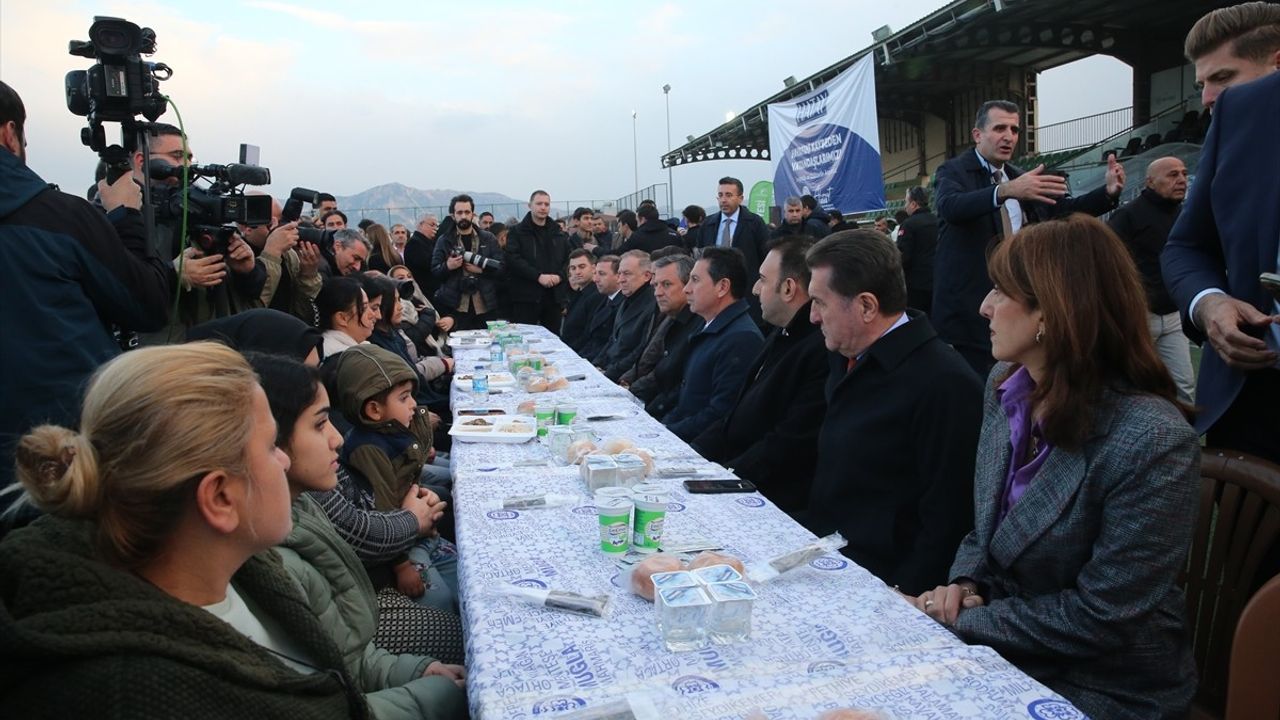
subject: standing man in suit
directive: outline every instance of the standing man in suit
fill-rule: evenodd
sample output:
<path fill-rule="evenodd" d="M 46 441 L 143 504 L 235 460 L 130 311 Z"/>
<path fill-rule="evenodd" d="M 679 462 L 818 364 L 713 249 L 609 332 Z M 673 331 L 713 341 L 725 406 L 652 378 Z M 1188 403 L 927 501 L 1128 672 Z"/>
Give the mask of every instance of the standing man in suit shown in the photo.
<path fill-rule="evenodd" d="M 550 196 L 546 191 L 538 190 L 531 194 L 528 212 L 522 221 L 509 230 L 506 252 L 508 280 L 512 302 L 512 320 L 517 323 L 540 324 L 553 332 L 559 332 L 564 306 L 568 298 L 568 286 L 566 272 L 570 249 L 570 240 L 557 223 L 549 220 Z"/>
<path fill-rule="evenodd" d="M 1193 340 L 1204 342 L 1196 394 L 1199 409 L 1194 428 L 1207 433 L 1209 445 L 1229 447 L 1280 462 L 1280 417 L 1275 410 L 1280 399 L 1280 302 L 1260 283 L 1260 273 L 1280 273 L 1280 187 L 1275 183 L 1276 168 L 1280 166 L 1280 140 L 1274 125 L 1280 106 L 1280 72 L 1230 89 L 1217 98 L 1197 173 L 1179 218 L 1160 257 L 1164 278 L 1171 295 L 1184 315 L 1183 329 Z M 1275 23 L 1272 38 L 1280 58 L 1280 22 Z M 1187 39 L 1190 48 L 1199 22 Z"/>
<path fill-rule="evenodd" d="M 632 250 L 623 254 L 619 261 L 618 284 L 622 300 L 616 311 L 609 341 L 595 359 L 595 363 L 609 379 L 615 382 L 634 365 L 647 343 L 651 320 L 656 311 L 653 289 L 650 285 L 652 274 L 649 253 L 642 250 Z"/>
<path fill-rule="evenodd" d="M 982 384 L 956 351 L 940 340 L 923 313 L 906 308 L 906 290 L 899 252 L 890 239 L 873 229 L 835 233 L 809 249 L 806 259 L 810 272 L 811 319 L 820 326 L 829 354 L 829 373 L 825 388 L 827 409 L 819 431 L 817 464 L 803 524 L 820 537 L 839 530 L 849 542 L 841 552 L 889 584 L 913 594 L 935 585 L 937 577 L 945 574 L 962 539 L 973 526 L 973 468 L 982 410 Z"/>
<path fill-rule="evenodd" d="M 818 434 L 825 410 L 824 388 L 828 372 L 827 354 L 820 329 L 810 320 L 809 272 L 804 255 L 813 242 L 809 237 L 793 236 L 775 241 L 761 266 L 753 292 L 760 300 L 763 318 L 774 329 L 748 369 L 746 381 L 733 408 L 696 438 L 691 446 L 707 459 L 732 468 L 738 476 L 753 483 L 782 510 L 792 513 L 804 510 L 817 456 Z"/>
<path fill-rule="evenodd" d="M 760 265 L 767 252 L 770 233 L 764 219 L 742 206 L 744 198 L 743 182 L 733 177 L 723 177 L 719 182 L 717 197 L 720 211 L 706 218 L 701 225 L 697 247 L 729 247 L 737 249 L 741 254 L 747 274 L 746 280 L 748 288 L 752 287 L 757 279 Z M 747 301 L 750 315 L 758 325 L 762 323 L 758 299 L 748 293 Z"/>
<path fill-rule="evenodd" d="M 908 295 L 908 306 L 927 314 L 931 311 L 934 277 L 934 264 L 936 252 L 938 229 L 938 219 L 930 210 L 927 189 L 917 186 L 909 189 L 906 195 L 904 211 L 909 215 L 900 225 L 897 244 L 901 254 Z"/>
<path fill-rule="evenodd" d="M 1077 199 L 1069 196 L 1065 178 L 1046 173 L 1043 165 L 1026 172 L 1008 163 L 1016 149 L 1021 129 L 1019 107 L 1012 102 L 998 100 L 985 102 L 978 110 L 972 134 L 976 147 L 944 163 L 937 171 L 935 198 L 940 220 L 931 319 L 940 338 L 954 347 L 980 376 L 985 378 L 993 363 L 988 326 L 977 310 L 992 285 L 985 266 L 988 249 L 1025 225 L 1078 211 L 1097 216 L 1114 208 L 1125 183 L 1124 169 L 1113 157 L 1109 159 L 1105 185 Z"/>
<path fill-rule="evenodd" d="M 600 306 L 606 302 L 606 298 L 599 293 L 594 283 L 594 277 L 596 258 L 590 251 L 580 248 L 571 252 L 568 268 L 569 297 L 561 332 L 561 339 L 577 353 L 587 338 L 588 322 Z"/>

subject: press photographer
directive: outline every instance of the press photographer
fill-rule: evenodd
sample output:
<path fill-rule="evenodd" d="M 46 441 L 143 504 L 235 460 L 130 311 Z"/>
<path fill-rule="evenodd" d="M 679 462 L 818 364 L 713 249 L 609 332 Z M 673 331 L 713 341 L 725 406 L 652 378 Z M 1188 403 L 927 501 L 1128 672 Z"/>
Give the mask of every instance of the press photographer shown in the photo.
<path fill-rule="evenodd" d="M 0 487 L 9 486 L 14 474 L 13 442 L 38 423 L 52 422 L 72 427 L 76 421 L 81 388 L 98 366 L 120 353 L 109 324 L 150 331 L 164 326 L 171 291 L 169 268 L 149 244 L 142 221 L 140 189 L 126 172 L 110 185 L 104 180 L 97 185 L 105 215 L 84 199 L 60 192 L 26 166 L 25 106 L 16 92 L 0 81 L 0 306 L 6 309 L 0 365 L 0 394 L 6 411 L 0 414 Z"/>
<path fill-rule="evenodd" d="M 495 319 L 498 306 L 498 283 L 503 274 L 502 251 L 497 240 L 492 234 L 477 227 L 474 222 L 474 201 L 470 196 L 463 194 L 451 198 L 449 210 L 452 220 L 451 227 L 437 239 L 432 258 L 432 273 L 441 284 L 435 295 L 436 307 L 441 313 L 453 319 L 453 330 L 484 329 L 486 321 Z"/>
<path fill-rule="evenodd" d="M 266 280 L 259 298 L 264 306 L 291 314 L 309 324 L 318 324 L 313 302 L 322 284 L 319 268 L 322 259 L 318 245 L 300 238 L 300 229 L 297 220 L 281 223 L 282 207 L 272 198 L 269 224 L 239 224 L 240 233 L 256 253 L 266 272 Z"/>

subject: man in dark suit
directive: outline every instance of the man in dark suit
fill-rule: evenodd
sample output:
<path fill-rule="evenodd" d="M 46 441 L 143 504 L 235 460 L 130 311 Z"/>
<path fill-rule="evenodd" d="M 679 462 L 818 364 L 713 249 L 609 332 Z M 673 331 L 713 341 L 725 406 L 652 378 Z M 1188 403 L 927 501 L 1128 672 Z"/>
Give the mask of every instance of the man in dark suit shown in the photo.
<path fill-rule="evenodd" d="M 906 291 L 898 249 L 886 236 L 871 229 L 839 232 L 819 242 L 807 253 L 813 320 L 820 325 L 829 354 L 829 374 L 826 386 L 827 409 L 819 432 L 817 465 L 803 524 L 820 537 L 839 530 L 850 544 L 841 552 L 888 583 L 912 595 L 935 585 L 939 573 L 945 575 L 960 541 L 973 526 L 973 471 L 982 413 L 982 383 L 955 350 L 940 341 L 924 314 L 906 308 Z"/>
<path fill-rule="evenodd" d="M 774 328 L 751 365 L 734 407 L 695 439 L 691 446 L 706 458 L 732 468 L 739 477 L 754 482 L 762 493 L 785 511 L 795 513 L 805 509 L 816 460 L 818 435 L 825 410 L 824 390 L 828 372 L 828 362 L 822 334 L 810 320 L 809 273 L 804 254 L 812 244 L 811 238 L 796 236 L 776 240 L 762 264 L 753 292 L 759 297 L 764 320 Z"/>
<path fill-rule="evenodd" d="M 747 274 L 746 282 L 749 289 L 757 279 L 760 265 L 767 252 L 770 233 L 766 223 L 762 218 L 743 206 L 743 185 L 740 180 L 732 177 L 720 178 L 717 195 L 720 211 L 706 218 L 700 227 L 696 247 L 731 247 L 740 251 Z M 747 301 L 751 316 L 758 324 L 762 323 L 758 301 L 753 294 L 748 296 Z"/>
<path fill-rule="evenodd" d="M 617 309 L 608 343 L 596 356 L 594 363 L 611 380 L 616 382 L 625 372 L 633 366 L 643 350 L 648 338 L 651 319 L 657 310 L 650 281 L 652 277 L 650 255 L 643 250 L 632 250 L 622 256 L 619 263 L 618 284 L 623 299 Z"/>
<path fill-rule="evenodd" d="M 1203 345 L 1196 396 L 1200 408 L 1194 428 L 1207 433 L 1209 445 L 1223 446 L 1280 461 L 1280 302 L 1260 283 L 1260 273 L 1280 273 L 1280 188 L 1274 180 L 1280 161 L 1280 137 L 1276 134 L 1275 119 L 1280 111 L 1280 71 L 1255 81 L 1231 88 L 1218 97 L 1194 182 L 1161 256 L 1163 275 L 1171 296 L 1184 314 L 1183 331 Z"/>
<path fill-rule="evenodd" d="M 705 247 L 695 264 L 685 291 L 691 311 L 704 319 L 706 326 L 690 339 L 677 403 L 664 417 L 663 424 L 681 439 L 690 441 L 730 410 L 745 380 L 751 359 L 760 351 L 763 339 L 757 326 L 748 314 L 746 301 L 742 299 L 749 289 L 742 254 L 732 247 Z"/>
<path fill-rule="evenodd" d="M 988 324 L 977 312 L 982 300 L 993 287 L 985 267 L 988 248 L 1027 224 L 1076 211 L 1098 216 L 1114 208 L 1124 185 L 1124 168 L 1111 157 L 1104 186 L 1078 198 L 1070 197 L 1065 179 L 1045 172 L 1043 165 L 1026 172 L 1010 164 L 1021 131 L 1019 106 L 1007 101 L 988 101 L 979 108 L 972 134 L 976 147 L 944 163 L 937 171 L 934 195 L 940 221 L 930 318 L 940 338 L 953 346 L 979 375 L 985 378 L 993 364 Z"/>
<path fill-rule="evenodd" d="M 618 284 L 618 271 L 619 258 L 615 255 L 605 255 L 597 261 L 594 268 L 594 285 L 601 300 L 587 320 L 584 339 L 576 349 L 580 356 L 590 362 L 607 346 L 612 333 L 613 323 L 619 307 L 625 298 L 621 294 Z"/>
<path fill-rule="evenodd" d="M 570 253 L 567 278 L 570 288 L 569 297 L 560 335 L 562 340 L 575 352 L 579 351 L 588 338 L 588 323 L 598 308 L 607 301 L 606 297 L 601 295 L 594 284 L 595 256 L 589 251 L 579 248 Z"/>
<path fill-rule="evenodd" d="M 506 249 L 506 267 L 512 305 L 512 320 L 517 323 L 540 324 L 553 332 L 559 331 L 568 292 L 566 271 L 570 249 L 570 240 L 557 223 L 550 220 L 550 195 L 539 189 L 531 195 L 528 212 L 522 221 L 510 229 Z"/>
<path fill-rule="evenodd" d="M 619 384 L 645 403 L 645 410 L 660 422 L 676 403 L 684 369 L 684 363 L 689 339 L 703 328 L 705 321 L 690 310 L 684 291 L 694 264 L 693 257 L 682 252 L 666 255 L 654 260 L 652 284 L 657 311 L 652 321 L 655 326 L 645 347 L 635 365 L 618 380 Z"/>
<path fill-rule="evenodd" d="M 902 261 L 907 290 L 908 306 L 927 314 L 931 311 L 934 277 L 934 263 L 936 251 L 938 230 L 938 219 L 930 210 L 927 189 L 917 186 L 909 189 L 906 196 L 904 209 L 908 216 L 901 224 L 897 244 L 902 256 Z"/>

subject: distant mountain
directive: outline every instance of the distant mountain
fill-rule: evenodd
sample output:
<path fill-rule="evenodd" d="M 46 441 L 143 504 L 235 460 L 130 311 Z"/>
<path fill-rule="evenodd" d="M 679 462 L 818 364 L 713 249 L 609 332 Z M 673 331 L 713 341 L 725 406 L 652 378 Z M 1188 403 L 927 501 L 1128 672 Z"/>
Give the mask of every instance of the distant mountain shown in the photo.
<path fill-rule="evenodd" d="M 499 193 L 464 191 L 450 189 L 423 190 L 396 183 L 390 183 L 371 188 L 355 195 L 337 197 L 339 206 L 348 216 L 353 225 L 365 216 L 387 225 L 398 223 L 406 224 L 412 230 L 420 215 L 431 212 L 441 216 L 446 213 L 450 199 L 463 191 L 475 198 L 477 213 L 487 210 L 493 213 L 500 222 L 511 216 L 522 216 L 526 208 L 524 203 Z"/>

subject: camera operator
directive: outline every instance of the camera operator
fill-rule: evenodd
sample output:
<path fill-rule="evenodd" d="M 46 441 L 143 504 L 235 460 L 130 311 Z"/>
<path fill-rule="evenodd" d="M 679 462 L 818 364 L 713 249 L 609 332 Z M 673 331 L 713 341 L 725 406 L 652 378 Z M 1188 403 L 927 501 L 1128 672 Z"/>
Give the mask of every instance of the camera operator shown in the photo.
<path fill-rule="evenodd" d="M 164 326 L 171 289 L 169 268 L 147 240 L 140 213 L 141 190 L 127 173 L 111 185 L 100 181 L 97 192 L 106 215 L 81 198 L 60 192 L 25 165 L 25 108 L 17 92 L 0 81 L 0 307 L 5 308 L 0 356 L 0 393 L 5 411 L 0 412 L 0 488 L 13 481 L 13 443 L 36 424 L 51 422 L 72 427 L 78 418 L 81 388 L 98 366 L 121 352 L 107 324 L 113 323 L 134 329 L 153 330 Z"/>
<path fill-rule="evenodd" d="M 256 253 L 266 272 L 266 279 L 260 298 L 264 306 L 291 314 L 312 325 L 318 324 L 313 302 L 322 284 L 319 268 L 321 261 L 320 250 L 315 244 L 299 240 L 298 222 L 280 224 L 282 208 L 273 197 L 271 208 L 271 223 L 267 225 L 251 226 L 239 224 L 241 234 Z"/>
<path fill-rule="evenodd" d="M 483 329 L 488 320 L 496 319 L 498 307 L 498 282 L 503 273 L 503 254 L 496 239 L 492 234 L 477 227 L 474 222 L 474 200 L 468 195 L 462 194 L 451 198 L 449 209 L 453 224 L 437 239 L 432 257 L 432 272 L 440 284 L 435 296 L 437 307 L 441 312 L 454 320 L 453 330 Z"/>

